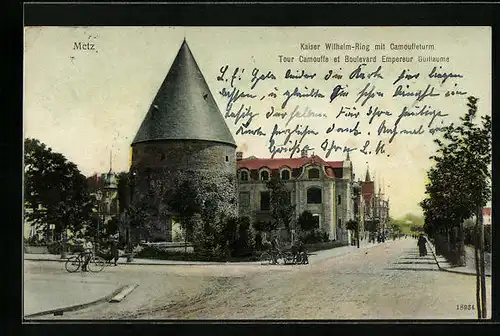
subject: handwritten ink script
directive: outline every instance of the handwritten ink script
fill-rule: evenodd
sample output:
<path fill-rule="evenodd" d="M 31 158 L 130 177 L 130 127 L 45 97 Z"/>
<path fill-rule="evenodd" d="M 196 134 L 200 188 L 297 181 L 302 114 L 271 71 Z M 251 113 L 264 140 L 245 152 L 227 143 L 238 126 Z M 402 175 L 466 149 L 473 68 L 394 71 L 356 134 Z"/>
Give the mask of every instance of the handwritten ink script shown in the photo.
<path fill-rule="evenodd" d="M 229 125 L 235 129 L 236 136 L 246 136 L 265 140 L 270 157 L 279 156 L 297 157 L 304 149 L 326 158 L 342 153 L 358 152 L 364 155 L 379 155 L 390 156 L 388 149 L 396 143 L 404 143 L 422 136 L 433 136 L 454 123 L 449 120 L 450 113 L 443 101 L 463 98 L 468 94 L 462 83 L 466 76 L 454 67 L 448 56 L 401 56 L 389 53 L 381 54 L 385 48 L 384 43 L 375 45 L 339 43 L 312 44 L 300 43 L 298 49 L 299 56 L 277 54 L 275 60 L 262 62 L 267 66 L 236 64 L 221 64 L 216 77 L 218 85 L 216 94 L 224 103 L 223 113 Z M 407 48 L 436 51 L 435 45 L 414 43 Z M 391 50 L 403 50 L 404 46 L 395 45 Z M 344 54 L 348 51 L 364 55 Z M 314 57 L 309 53 L 317 53 Z"/>

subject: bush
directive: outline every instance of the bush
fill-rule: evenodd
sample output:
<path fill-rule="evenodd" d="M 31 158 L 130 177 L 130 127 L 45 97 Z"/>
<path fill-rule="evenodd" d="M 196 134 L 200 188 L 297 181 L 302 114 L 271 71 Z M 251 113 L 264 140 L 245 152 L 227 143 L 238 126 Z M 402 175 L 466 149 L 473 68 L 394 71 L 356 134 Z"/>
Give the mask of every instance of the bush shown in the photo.
<path fill-rule="evenodd" d="M 327 233 L 319 229 L 316 229 L 312 230 L 303 232 L 299 235 L 299 239 L 305 244 L 309 244 L 329 241 L 329 238 Z"/>
<path fill-rule="evenodd" d="M 36 235 L 29 238 L 24 238 L 24 243 L 29 246 L 45 246 L 46 244 L 46 242 L 42 239 L 41 239 Z"/>
<path fill-rule="evenodd" d="M 60 254 L 61 252 L 61 248 L 62 246 L 60 242 L 54 242 L 47 245 L 48 252 L 51 254 Z"/>

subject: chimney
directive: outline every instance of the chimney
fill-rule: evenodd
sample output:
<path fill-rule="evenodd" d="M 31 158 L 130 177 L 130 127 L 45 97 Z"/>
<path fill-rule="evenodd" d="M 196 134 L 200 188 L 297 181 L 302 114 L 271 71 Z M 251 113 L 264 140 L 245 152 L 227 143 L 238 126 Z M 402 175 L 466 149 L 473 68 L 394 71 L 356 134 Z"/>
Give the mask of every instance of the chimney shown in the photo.
<path fill-rule="evenodd" d="M 243 159 L 243 152 L 239 151 L 237 152 L 236 153 L 236 160 L 239 161 Z"/>
<path fill-rule="evenodd" d="M 308 156 L 307 149 L 305 148 L 301 150 L 301 158 L 307 158 Z"/>

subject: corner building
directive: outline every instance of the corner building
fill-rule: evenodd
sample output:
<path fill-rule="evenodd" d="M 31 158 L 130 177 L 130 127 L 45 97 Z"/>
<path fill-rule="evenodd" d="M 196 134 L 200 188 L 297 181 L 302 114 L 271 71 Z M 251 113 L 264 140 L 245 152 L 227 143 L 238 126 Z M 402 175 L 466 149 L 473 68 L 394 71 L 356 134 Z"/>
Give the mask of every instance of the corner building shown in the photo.
<path fill-rule="evenodd" d="M 237 200 L 236 163 L 235 157 L 236 143 L 185 40 L 184 40 L 168 73 L 157 93 L 132 143 L 132 159 L 130 171 L 131 179 L 131 204 L 137 206 L 145 205 L 152 219 L 148 224 L 153 228 L 153 237 L 133 237 L 137 239 L 154 239 L 172 241 L 172 225 L 176 214 L 166 205 L 178 186 L 185 180 L 203 183 L 216 183 L 223 200 L 220 209 L 227 213 L 237 215 L 238 211 Z"/>
<path fill-rule="evenodd" d="M 353 203 L 351 189 L 354 178 L 352 164 L 348 155 L 345 161 L 326 161 L 316 155 L 308 156 L 306 152 L 302 152 L 300 158 L 282 158 L 274 159 L 250 157 L 243 159 L 243 153 L 237 152 L 239 194 L 239 210 L 240 216 L 249 216 L 253 222 L 258 221 L 268 221 L 272 220 L 270 213 L 269 192 L 265 183 L 272 178 L 282 179 L 290 193 L 291 203 L 296 205 L 295 217 L 298 218 L 303 211 L 310 211 L 318 222 L 318 227 L 329 235 L 329 239 L 348 243 L 351 239 L 350 234 L 346 228 L 346 222 L 353 218 Z"/>

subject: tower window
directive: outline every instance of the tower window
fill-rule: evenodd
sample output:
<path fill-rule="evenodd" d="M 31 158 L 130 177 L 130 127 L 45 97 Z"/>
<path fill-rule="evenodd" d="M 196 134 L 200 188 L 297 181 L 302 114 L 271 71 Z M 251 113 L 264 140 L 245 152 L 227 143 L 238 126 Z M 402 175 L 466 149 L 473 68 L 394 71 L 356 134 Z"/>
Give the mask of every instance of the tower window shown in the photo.
<path fill-rule="evenodd" d="M 313 168 L 308 170 L 308 178 L 310 179 L 319 178 L 319 169 L 315 168 Z"/>
<path fill-rule="evenodd" d="M 341 203 L 341 196 L 339 195 L 337 195 L 337 204 L 340 205 Z"/>
<path fill-rule="evenodd" d="M 229 160 L 228 156 L 225 156 L 225 161 L 228 162 Z"/>

